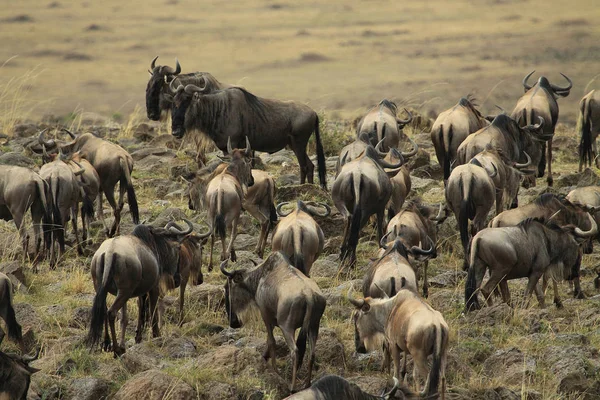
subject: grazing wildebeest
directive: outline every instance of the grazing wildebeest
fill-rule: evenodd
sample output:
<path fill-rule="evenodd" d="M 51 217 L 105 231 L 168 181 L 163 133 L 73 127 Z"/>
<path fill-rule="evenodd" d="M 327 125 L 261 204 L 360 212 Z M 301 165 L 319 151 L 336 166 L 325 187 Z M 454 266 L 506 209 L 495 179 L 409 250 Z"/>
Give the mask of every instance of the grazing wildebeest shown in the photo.
<path fill-rule="evenodd" d="M 484 168 L 475 164 L 469 163 L 470 164 L 460 165 L 453 169 L 447 184 L 445 192 L 446 203 L 453 212 L 457 221 L 462 245 L 464 252 L 464 262 L 463 269 L 466 270 L 468 266 L 468 248 L 471 237 L 484 227 L 486 219 L 494 203 L 495 195 L 495 188 L 493 180 L 495 175 L 490 176 Z M 471 231 L 469 234 L 469 220 L 472 220 Z"/>
<path fill-rule="evenodd" d="M 175 286 L 179 285 L 181 280 L 179 268 L 180 244 L 183 239 L 192 232 L 193 227 L 191 222 L 185 220 L 189 229 L 180 232 L 169 223 L 163 229 L 145 225 L 137 225 L 131 234 L 105 240 L 93 256 L 91 264 L 91 272 L 96 292 L 92 308 L 90 327 L 87 341 L 92 348 L 99 342 L 104 324 L 104 349 L 108 350 L 111 342 L 107 332 L 110 325 L 112 340 L 112 349 L 116 357 L 125 353 L 125 333 L 128 320 L 126 303 L 130 298 L 139 297 L 138 307 L 139 313 L 135 341 L 141 343 L 144 320 L 145 302 L 146 293 L 149 295 L 149 308 L 152 319 L 152 329 L 153 337 L 160 336 L 156 305 L 158 300 L 160 280 L 173 280 Z M 122 310 L 121 319 L 121 340 L 118 344 L 115 328 L 115 319 L 118 310 Z M 106 300 L 108 292 L 117 296 L 107 313 Z"/>
<path fill-rule="evenodd" d="M 29 238 L 24 222 L 25 214 L 30 207 L 35 239 L 35 254 L 39 254 L 41 248 L 42 234 L 42 226 L 47 233 L 52 222 L 50 193 L 46 183 L 39 174 L 25 167 L 3 165 L 0 169 L 0 218 L 7 221 L 14 220 L 22 241 L 23 251 L 26 256 Z"/>
<path fill-rule="evenodd" d="M 0 352 L 0 399 L 5 400 L 26 400 L 31 380 L 31 375 L 41 370 L 29 366 L 28 363 L 37 359 L 39 352 L 34 356 L 20 356 L 15 354 Z"/>
<path fill-rule="evenodd" d="M 471 96 L 467 96 L 460 99 L 456 105 L 449 109 L 439 114 L 432 127 L 431 132 L 431 138 L 439 164 L 442 166 L 444 175 L 444 184 L 449 179 L 452 164 L 456 159 L 457 150 L 460 144 L 471 134 L 483 128 L 489 124 L 485 118 L 476 107 L 474 100 Z"/>
<path fill-rule="evenodd" d="M 271 247 L 273 251 L 280 251 L 290 259 L 291 264 L 297 268 L 305 275 L 309 278 L 312 265 L 317 259 L 323 250 L 325 240 L 323 232 L 319 225 L 313 218 L 314 216 L 327 217 L 330 213 L 330 208 L 326 203 L 304 202 L 299 199 L 296 203 L 296 209 L 285 213 L 282 212 L 282 207 L 290 202 L 280 203 L 276 209 L 280 219 L 273 233 Z M 325 213 L 319 213 L 313 209 L 318 206 L 325 208 Z"/>
<path fill-rule="evenodd" d="M 357 137 L 364 133 L 368 135 L 371 144 L 375 146 L 383 140 L 382 149 L 387 150 L 393 148 L 399 148 L 402 134 L 402 128 L 412 121 L 412 115 L 406 108 L 405 111 L 408 115 L 407 119 L 403 120 L 397 117 L 397 107 L 394 102 L 384 99 L 378 105 L 374 107 L 358 122 L 357 129 Z"/>
<path fill-rule="evenodd" d="M 290 391 L 294 390 L 298 370 L 302 364 L 306 349 L 307 339 L 310 349 L 310 355 L 306 385 L 310 385 L 320 322 L 326 306 L 326 300 L 316 283 L 290 264 L 289 260 L 280 251 L 271 253 L 263 263 L 250 270 L 237 270 L 230 272 L 226 270 L 228 260 L 223 261 L 220 270 L 228 278 L 225 287 L 225 304 L 230 327 L 239 328 L 243 322 L 239 319 L 252 303 L 257 306 L 267 329 L 267 347 L 263 355 L 265 359 L 271 359 L 273 369 L 277 370 L 275 357 L 276 344 L 273 332 L 275 325 L 281 329 L 292 358 L 292 377 Z M 295 341 L 295 332 L 300 327 L 300 331 Z"/>
<path fill-rule="evenodd" d="M 561 227 L 552 221 L 535 218 L 526 219 L 515 226 L 496 228 L 487 228 L 479 232 L 473 239 L 469 263 L 469 270 L 465 290 L 466 310 L 479 309 L 477 294 L 479 290 L 490 305 L 492 304 L 491 294 L 498 284 L 504 301 L 510 305 L 510 295 L 506 281 L 521 278 L 529 278 L 525 293 L 526 306 L 528 305 L 531 294 L 535 291 L 540 306 L 544 307 L 544 292 L 549 279 L 553 279 L 554 291 L 554 301 L 557 307 L 562 306 L 556 281 L 561 278 L 574 281 L 574 297 L 580 297 L 579 273 L 582 255 L 577 240 L 588 238 L 597 234 L 597 224 L 589 214 L 587 215 L 592 227 L 586 232 L 572 225 Z M 482 288 L 481 286 L 486 270 L 489 270 L 490 278 Z M 542 275 L 544 279 L 544 288 L 541 292 L 537 284 Z"/>
<path fill-rule="evenodd" d="M 422 260 L 424 265 L 423 272 L 423 285 L 422 292 L 424 297 L 428 297 L 428 259 L 437 257 L 436 247 L 437 239 L 437 229 L 436 224 L 445 221 L 444 204 L 440 204 L 438 215 L 435 215 L 431 207 L 421 203 L 418 199 L 409 203 L 406 208 L 393 217 L 388 224 L 386 235 L 391 240 L 400 239 L 406 247 L 411 247 L 425 245 L 428 243 L 432 243 L 432 251 L 430 255 Z"/>
<path fill-rule="evenodd" d="M 536 71 L 533 71 L 525 76 L 522 83 L 526 93 L 518 100 L 516 105 L 512 112 L 511 117 L 516 120 L 520 126 L 532 125 L 542 117 L 545 123 L 542 133 L 549 137 L 547 146 L 545 142 L 541 142 L 541 158 L 538 165 L 538 177 L 544 176 L 546 158 L 547 160 L 548 172 L 547 181 L 549 186 L 552 186 L 553 182 L 551 167 L 552 159 L 552 139 L 558 119 L 559 111 L 557 100 L 558 97 L 567 97 L 573 84 L 571 80 L 565 75 L 560 73 L 570 84 L 566 87 L 561 87 L 551 84 L 545 76 L 540 76 L 536 84 L 532 87 L 527 82 L 528 78 Z M 547 157 L 544 157 L 547 148 Z"/>
<path fill-rule="evenodd" d="M 81 175 L 77 176 L 80 186 L 83 190 L 83 197 L 81 209 L 82 231 L 82 235 L 83 245 L 86 242 L 89 228 L 91 222 L 94 217 L 94 203 L 99 194 L 100 186 L 100 179 L 98 173 L 89 161 L 81 157 L 80 153 L 76 152 L 70 156 L 69 167 L 75 172 L 82 168 L 85 170 Z"/>
<path fill-rule="evenodd" d="M 301 183 L 313 183 L 314 166 L 306 151 L 310 136 L 315 133 L 318 169 L 321 187 L 326 190 L 326 175 L 325 156 L 320 136 L 318 115 L 314 110 L 303 104 L 260 98 L 239 87 L 230 88 L 212 93 L 208 91 L 207 85 L 201 86 L 190 84 L 185 86 L 181 85 L 174 89 L 172 81 L 171 88 L 175 94 L 172 112 L 172 135 L 181 138 L 187 132 L 198 130 L 206 134 L 220 150 L 227 152 L 227 144 L 230 139 L 234 147 L 240 147 L 247 138 L 254 150 L 273 153 L 289 146 L 297 156 L 300 169 Z"/>
<path fill-rule="evenodd" d="M 343 165 L 357 158 L 364 152 L 366 148 L 370 143 L 369 135 L 366 133 L 361 133 L 353 142 L 343 147 L 339 155 L 338 159 L 336 163 L 336 178 L 339 173 Z"/>
<path fill-rule="evenodd" d="M 383 235 L 384 225 L 384 216 L 387 203 L 391 195 L 392 187 L 389 176 L 394 176 L 402 165 L 403 161 L 396 164 L 390 164 L 382 159 L 386 154 L 369 145 L 362 156 L 343 166 L 332 187 L 332 196 L 334 204 L 346 222 L 342 242 L 340 259 L 344 260 L 348 259 L 351 266 L 356 261 L 355 253 L 360 231 L 372 214 L 377 214 L 378 241 Z M 386 172 L 383 168 L 389 168 L 394 170 Z"/>
<path fill-rule="evenodd" d="M 395 398 L 395 393 L 400 389 L 404 399 L 413 398 L 413 394 L 408 389 L 400 388 L 400 383 L 394 376 L 394 385 L 390 391 L 379 396 L 369 394 L 364 392 L 355 384 L 349 382 L 342 377 L 335 375 L 326 375 L 316 381 L 308 388 L 283 399 L 286 400 L 338 400 L 342 399 L 347 400 L 386 400 Z"/>
<path fill-rule="evenodd" d="M 380 299 L 366 298 L 358 300 L 353 298 L 349 295 L 348 299 L 357 308 L 354 318 L 355 328 L 358 334 L 357 351 L 361 352 L 379 350 L 384 343 L 388 346 L 391 352 L 394 363 L 394 376 L 399 380 L 405 380 L 408 355 L 412 355 L 414 364 L 413 373 L 415 387 L 418 392 L 420 384 L 419 375 L 427 377 L 422 396 L 435 396 L 438 392 L 438 387 L 441 379 L 441 398 L 445 399 L 446 383 L 445 372 L 449 333 L 448 326 L 441 313 L 435 310 L 421 299 L 416 292 L 406 289 L 402 289 L 393 297 Z M 430 354 L 434 357 L 431 368 L 429 370 L 427 359 Z M 404 352 L 403 367 L 400 366 L 400 352 Z"/>
<path fill-rule="evenodd" d="M 0 316 L 5 322 L 8 332 L 8 337 L 18 343 L 22 352 L 25 353 L 25 347 L 22 336 L 22 329 L 16 319 L 12 301 L 13 291 L 12 284 L 8 276 L 0 272 Z M 5 333 L 0 326 L 0 344 L 2 343 Z"/>
<path fill-rule="evenodd" d="M 600 207 L 600 186 L 588 186 L 574 189 L 567 194 L 566 199 L 572 203 L 585 205 L 589 207 Z"/>
<path fill-rule="evenodd" d="M 395 149 L 391 149 L 384 158 L 384 161 L 394 165 L 400 162 L 405 162 L 397 173 L 389 178 L 392 184 L 392 193 L 388 202 L 387 208 L 388 214 L 388 220 L 390 219 L 400 211 L 406 198 L 409 194 L 411 189 L 412 183 L 410 176 L 410 167 L 406 162 L 407 159 L 417 153 L 418 146 L 409 138 L 414 147 L 412 152 L 406 153 L 402 153 Z M 389 171 L 387 168 L 385 172 Z"/>
<path fill-rule="evenodd" d="M 83 158 L 89 161 L 96 171 L 100 180 L 100 186 L 98 196 L 98 213 L 104 224 L 102 197 L 103 193 L 113 210 L 115 218 L 110 230 L 105 226 L 107 236 L 111 237 L 120 233 L 120 227 L 121 213 L 124 206 L 124 195 L 127 190 L 127 197 L 134 224 L 139 224 L 139 211 L 131 176 L 133 168 L 133 160 L 130 154 L 120 146 L 97 137 L 90 133 L 85 133 L 77 136 L 63 128 L 73 140 L 60 148 L 68 156 L 76 152 Z M 114 191 L 117 183 L 121 183 L 118 204 L 115 200 Z M 43 143 L 49 150 L 57 146 L 54 140 L 48 140 Z"/>
<path fill-rule="evenodd" d="M 577 124 L 580 128 L 579 160 L 579 172 L 582 172 L 582 167 L 587 165 L 591 166 L 593 161 L 598 169 L 600 166 L 600 160 L 598 160 L 597 144 L 596 142 L 600 129 L 600 91 L 592 90 L 582 98 L 579 104 L 580 110 L 579 119 Z"/>

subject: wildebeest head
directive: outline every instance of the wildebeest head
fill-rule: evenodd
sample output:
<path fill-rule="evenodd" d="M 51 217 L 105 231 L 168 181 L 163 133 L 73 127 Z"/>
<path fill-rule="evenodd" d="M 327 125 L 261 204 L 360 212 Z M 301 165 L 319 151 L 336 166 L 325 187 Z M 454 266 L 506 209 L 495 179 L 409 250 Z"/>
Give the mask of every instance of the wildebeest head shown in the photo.
<path fill-rule="evenodd" d="M 4 353 L 0 350 L 0 398 L 5 399 L 26 399 L 31 379 L 31 375 L 39 370 L 28 365 L 28 363 L 36 359 L 39 353 L 32 357 L 28 356 L 20 356 L 10 353 Z"/>
<path fill-rule="evenodd" d="M 318 216 L 324 218 L 330 215 L 331 209 L 326 203 L 310 201 L 305 202 L 298 200 L 296 204 L 296 210 L 298 210 L 306 213 L 313 217 Z M 295 210 L 291 210 L 287 212 L 283 212 L 282 209 L 285 205 L 289 204 L 291 202 L 283 202 L 278 204 L 276 208 L 276 212 L 279 217 L 284 218 L 290 214 Z M 315 208 L 320 207 L 326 210 L 323 212 L 318 212 Z"/>
<path fill-rule="evenodd" d="M 246 135 L 246 149 L 241 149 L 237 148 L 233 149 L 231 145 L 231 137 L 228 138 L 227 149 L 228 156 L 225 158 L 230 160 L 229 164 L 227 168 L 230 171 L 236 176 L 241 184 L 249 187 L 253 185 L 254 181 L 251 169 L 252 169 L 252 152 L 250 143 L 248 138 Z"/>
<path fill-rule="evenodd" d="M 206 78 L 202 77 L 202 83 L 199 85 L 189 84 L 185 86 L 180 85 L 176 88 L 173 84 L 174 80 L 169 84 L 170 90 L 173 95 L 172 116 L 172 134 L 178 138 L 182 138 L 185 133 L 185 119 L 186 113 L 193 99 L 199 96 L 210 92 L 209 82 Z"/>
<path fill-rule="evenodd" d="M 356 308 L 353 314 L 353 319 L 355 331 L 355 348 L 358 353 L 363 353 L 380 350 L 384 340 L 384 334 L 387 316 L 381 315 L 381 310 L 377 307 L 372 307 L 382 303 L 387 302 L 389 298 L 382 299 L 367 297 L 363 299 L 354 299 L 351 295 L 352 287 L 348 294 L 348 301 Z"/>
<path fill-rule="evenodd" d="M 146 105 L 148 118 L 155 121 L 160 119 L 161 110 L 167 107 L 163 103 L 168 102 L 169 104 L 171 99 L 164 96 L 170 96 L 164 92 L 166 92 L 167 87 L 181 71 L 181 66 L 176 58 L 176 66 L 175 70 L 168 66 L 157 66 L 156 64 L 157 56 L 151 61 L 151 68 L 149 72 L 151 76 L 148 82 L 146 90 Z"/>
<path fill-rule="evenodd" d="M 550 83 L 546 77 L 542 76 L 539 77 L 537 82 L 533 87 L 527 83 L 528 80 L 535 71 L 535 70 L 524 77 L 523 82 L 524 91 L 526 92 L 537 86 L 543 89 L 550 94 L 555 98 L 560 97 L 567 97 L 570 93 L 573 83 L 567 76 L 562 73 L 560 73 L 568 82 L 568 86 L 564 87 L 561 87 Z"/>
<path fill-rule="evenodd" d="M 381 238 L 380 247 L 385 251 L 379 259 L 382 259 L 390 253 L 395 251 L 405 258 L 408 259 L 409 254 L 419 261 L 424 261 L 436 256 L 436 249 L 432 239 L 428 236 L 429 248 L 426 250 L 418 246 L 413 246 L 409 249 L 406 248 L 404 243 L 400 237 L 396 238 L 392 244 L 386 244 L 386 238 L 393 232 L 388 232 Z"/>
<path fill-rule="evenodd" d="M 220 268 L 222 273 L 227 277 L 227 281 L 225 285 L 225 305 L 230 327 L 236 329 L 242 327 L 242 321 L 239 316 L 248 306 L 254 302 L 254 297 L 246 285 L 245 279 L 248 271 L 242 270 L 235 270 L 231 272 L 226 270 L 228 260 L 224 260 L 221 264 Z"/>

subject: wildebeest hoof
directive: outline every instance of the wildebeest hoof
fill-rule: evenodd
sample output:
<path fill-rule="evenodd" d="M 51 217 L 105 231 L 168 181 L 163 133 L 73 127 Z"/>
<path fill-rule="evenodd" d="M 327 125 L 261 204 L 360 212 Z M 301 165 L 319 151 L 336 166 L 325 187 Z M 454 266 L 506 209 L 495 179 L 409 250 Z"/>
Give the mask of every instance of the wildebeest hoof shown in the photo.
<path fill-rule="evenodd" d="M 236 251 L 232 250 L 230 255 L 230 259 L 232 262 L 236 262 L 237 261 L 237 257 L 235 252 Z"/>
<path fill-rule="evenodd" d="M 112 347 L 111 345 L 111 341 L 109 340 L 104 342 L 102 346 L 102 350 L 106 352 L 107 352 L 111 351 Z"/>
<path fill-rule="evenodd" d="M 135 343 L 137 344 L 141 343 L 142 339 L 142 336 L 141 335 L 139 336 L 136 335 L 135 338 Z"/>
<path fill-rule="evenodd" d="M 423 296 L 424 298 L 428 298 L 428 288 L 424 288 L 423 291 Z"/>
<path fill-rule="evenodd" d="M 117 345 L 114 349 L 114 358 L 117 358 L 121 356 L 125 353 L 125 349 L 122 347 Z"/>
<path fill-rule="evenodd" d="M 560 300 L 556 300 L 555 303 L 557 309 L 562 309 L 563 307 L 563 305 L 561 301 Z"/>
<path fill-rule="evenodd" d="M 582 292 L 584 291 L 579 291 L 575 293 L 574 292 L 574 297 L 577 299 L 585 299 L 586 297 L 584 293 Z"/>
<path fill-rule="evenodd" d="M 549 187 L 552 187 L 553 185 L 553 178 L 549 177 L 547 179 L 547 183 Z"/>

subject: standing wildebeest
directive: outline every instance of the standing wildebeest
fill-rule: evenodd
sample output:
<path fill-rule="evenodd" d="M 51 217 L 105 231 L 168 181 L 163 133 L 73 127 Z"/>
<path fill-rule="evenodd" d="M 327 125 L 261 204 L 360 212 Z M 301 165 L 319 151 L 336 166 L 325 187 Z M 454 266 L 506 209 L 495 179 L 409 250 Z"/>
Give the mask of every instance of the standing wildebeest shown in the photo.
<path fill-rule="evenodd" d="M 110 230 L 105 226 L 107 236 L 111 237 L 120 233 L 120 227 L 121 213 L 124 206 L 124 195 L 126 190 L 132 218 L 135 224 L 139 224 L 139 211 L 131 176 L 133 168 L 133 160 L 130 154 L 120 146 L 97 137 L 90 133 L 85 133 L 77 136 L 63 128 L 73 140 L 60 148 L 68 155 L 78 152 L 81 157 L 89 161 L 96 171 L 100 180 L 100 186 L 98 196 L 98 213 L 104 224 L 104 219 L 102 203 L 102 195 L 104 194 L 113 210 L 114 220 Z M 115 200 L 114 191 L 117 183 L 121 183 L 118 204 Z M 53 148 L 57 145 L 52 139 L 43 143 L 48 148 Z"/>
<path fill-rule="evenodd" d="M 338 400 L 342 399 L 347 400 L 386 400 L 395 398 L 395 393 L 400 389 L 403 395 L 402 399 L 407 399 L 408 397 L 413 398 L 411 393 L 406 389 L 402 389 L 398 380 L 394 376 L 394 386 L 390 391 L 379 396 L 371 395 L 362 391 L 356 384 L 349 382 L 342 377 L 335 375 L 326 375 L 316 381 L 308 388 L 283 399 L 286 400 Z"/>
<path fill-rule="evenodd" d="M 31 206 L 31 213 L 35 238 L 35 251 L 37 255 L 40 251 L 42 236 L 42 225 L 46 232 L 51 225 L 51 200 L 47 185 L 40 175 L 33 171 L 27 168 L 18 166 L 9 166 L 3 165 L 0 169 L 0 218 L 7 221 L 14 220 L 16 226 L 22 241 L 23 251 L 26 256 L 29 238 L 24 222 L 25 213 Z"/>
<path fill-rule="evenodd" d="M 473 97 L 468 96 L 460 99 L 458 103 L 453 107 L 439 114 L 432 127 L 431 132 L 431 137 L 439 164 L 443 167 L 444 181 L 446 183 L 450 175 L 451 167 L 456 159 L 457 151 L 460 144 L 471 134 L 487 126 L 488 122 L 476 107 Z"/>
<path fill-rule="evenodd" d="M 296 209 L 285 213 L 281 212 L 282 207 L 290 202 L 285 202 L 278 205 L 276 210 L 280 218 L 279 222 L 273 233 L 272 240 L 272 251 L 280 251 L 290 259 L 291 264 L 297 268 L 309 278 L 312 265 L 323 250 L 325 240 L 323 232 L 319 225 L 313 218 L 316 215 L 324 218 L 330 215 L 330 207 L 324 203 L 306 202 L 298 200 L 296 205 Z M 325 208 L 325 213 L 318 213 L 310 208 L 319 206 Z"/>
<path fill-rule="evenodd" d="M 230 327 L 235 328 L 241 327 L 240 315 L 251 305 L 257 306 L 267 329 L 267 347 L 263 355 L 265 359 L 271 359 L 273 369 L 276 370 L 276 344 L 273 332 L 275 325 L 281 329 L 292 358 L 292 377 L 290 391 L 294 390 L 298 370 L 302 364 L 306 348 L 307 340 L 310 347 L 310 356 L 308 368 L 307 385 L 310 385 L 320 321 L 326 306 L 326 300 L 316 283 L 290 264 L 288 259 L 280 252 L 272 252 L 263 263 L 251 270 L 237 270 L 230 272 L 226 270 L 227 259 L 221 265 L 221 271 L 228 278 L 225 287 L 225 303 Z M 298 338 L 294 341 L 295 331 L 300 328 Z"/>
<path fill-rule="evenodd" d="M 358 300 L 348 296 L 349 301 L 357 308 L 354 319 L 355 327 L 358 334 L 357 351 L 372 351 L 380 349 L 383 344 L 389 346 L 394 362 L 394 376 L 400 380 L 405 380 L 408 357 L 409 353 L 413 358 L 414 365 L 413 370 L 414 385 L 418 391 L 420 385 L 419 374 L 426 378 L 426 384 L 421 395 L 431 398 L 437 394 L 439 381 L 441 377 L 441 398 L 445 400 L 446 383 L 445 372 L 449 333 L 448 326 L 441 314 L 426 303 L 414 292 L 410 290 L 404 289 L 391 298 L 375 299 L 369 297 Z M 431 368 L 429 370 L 427 359 L 430 354 L 434 357 Z M 400 352 L 404 352 L 403 367 L 400 367 Z"/>
<path fill-rule="evenodd" d="M 452 209 L 457 221 L 464 253 L 464 262 L 463 269 L 466 270 L 468 266 L 468 248 L 470 240 L 470 236 L 473 236 L 484 227 L 485 221 L 494 203 L 495 195 L 495 188 L 493 180 L 495 175 L 490 176 L 484 168 L 473 163 L 461 165 L 453 169 L 447 184 L 445 192 L 445 196 L 448 206 Z M 470 235 L 468 227 L 470 219 L 472 222 Z"/>
<path fill-rule="evenodd" d="M 382 159 L 386 154 L 369 145 L 362 156 L 343 166 L 332 187 L 332 196 L 334 204 L 346 222 L 342 243 L 340 257 L 343 261 L 348 258 L 351 265 L 355 263 L 355 253 L 360 231 L 372 214 L 377 214 L 378 241 L 383 237 L 385 208 L 392 192 L 392 186 L 389 176 L 394 176 L 402 165 L 403 161 L 396 164 L 390 164 Z M 387 172 L 383 168 L 395 169 Z"/>
<path fill-rule="evenodd" d="M 531 295 L 535 290 L 540 306 L 544 308 L 544 295 L 537 285 L 540 278 L 544 275 L 544 292 L 548 280 L 552 278 L 554 289 L 554 301 L 557 307 L 561 307 L 556 280 L 560 278 L 574 281 L 574 294 L 577 298 L 581 292 L 579 281 L 581 254 L 578 243 L 574 238 L 581 239 L 591 237 L 597 233 L 597 224 L 588 213 L 591 229 L 585 232 L 572 225 L 563 228 L 553 222 L 535 218 L 526 219 L 516 226 L 497 228 L 487 228 L 481 231 L 474 237 L 471 248 L 469 271 L 465 288 L 465 301 L 467 310 L 480 308 L 477 296 L 479 289 L 490 306 L 492 303 L 491 294 L 498 284 L 504 301 L 510 305 L 510 295 L 506 281 L 521 278 L 529 278 L 525 293 L 526 306 Z M 482 288 L 481 286 L 485 273 L 489 269 L 490 278 Z"/>
<path fill-rule="evenodd" d="M 389 177 L 392 184 L 392 193 L 388 202 L 387 208 L 388 212 L 388 219 L 390 219 L 400 211 L 406 198 L 411 190 L 412 182 L 410 178 L 410 167 L 406 162 L 407 158 L 411 157 L 417 153 L 418 146 L 409 137 L 409 139 L 413 145 L 413 151 L 406 153 L 402 153 L 395 149 L 391 149 L 384 158 L 385 161 L 394 165 L 400 162 L 404 163 L 396 175 Z M 388 168 L 386 172 L 390 171 Z"/>
<path fill-rule="evenodd" d="M 587 165 L 591 166 L 593 161 L 598 169 L 600 166 L 600 160 L 598 160 L 598 156 L 596 140 L 600 131 L 600 91 L 593 90 L 583 97 L 579 104 L 580 108 L 580 112 L 578 122 L 580 129 L 579 160 L 579 172 L 581 172 L 583 166 Z"/>
<path fill-rule="evenodd" d="M 17 342 L 20 347 L 22 352 L 25 353 L 25 347 L 22 336 L 22 330 L 16 319 L 12 301 L 13 291 L 12 284 L 8 276 L 0 272 L 0 316 L 5 322 L 8 332 L 9 338 Z M 0 326 L 0 344 L 2 343 L 5 333 Z"/>
<path fill-rule="evenodd" d="M 31 380 L 31 375 L 41 370 L 29 366 L 28 363 L 37 359 L 39 352 L 34 356 L 20 356 L 10 353 L 5 353 L 0 350 L 0 399 L 5 400 L 26 400 Z"/>
<path fill-rule="evenodd" d="M 93 347 L 98 343 L 104 326 L 104 350 L 108 349 L 110 345 L 108 330 L 110 325 L 112 340 L 112 349 L 116 357 L 125 353 L 125 337 L 127 321 L 127 302 L 130 298 L 139 297 L 138 307 L 139 313 L 135 340 L 138 344 L 142 338 L 146 294 L 149 294 L 149 308 L 152 319 L 152 329 L 153 337 L 160 336 L 156 306 L 159 295 L 159 283 L 161 279 L 169 280 L 173 279 L 175 286 L 179 285 L 181 280 L 179 268 L 180 243 L 193 229 L 191 222 L 185 220 L 189 228 L 185 231 L 179 231 L 169 223 L 164 229 L 145 225 L 137 225 L 131 234 L 105 240 L 94 255 L 91 264 L 91 272 L 96 294 L 92 308 L 88 342 Z M 115 320 L 118 310 L 122 310 L 120 344 L 118 344 L 115 328 Z M 108 292 L 117 296 L 107 313 L 106 300 Z"/>
<path fill-rule="evenodd" d="M 541 143 L 541 158 L 538 165 L 538 176 L 543 177 L 545 168 L 545 158 L 547 159 L 548 172 L 547 181 L 549 186 L 552 186 L 553 182 L 551 167 L 552 159 L 552 139 L 558 119 L 559 114 L 559 110 L 557 102 L 557 97 L 567 97 L 573 84 L 571 80 L 565 75 L 561 73 L 562 76 L 568 81 L 569 85 L 563 88 L 552 84 L 544 76 L 540 76 L 536 84 L 532 87 L 527 82 L 528 78 L 536 71 L 533 71 L 525 76 L 522 83 L 526 93 L 518 100 L 516 105 L 512 112 L 511 117 L 516 120 L 520 126 L 524 126 L 534 124 L 537 120 L 542 118 L 546 122 L 543 131 L 544 135 L 549 136 L 547 147 L 547 157 L 545 157 L 546 145 L 545 141 Z"/>
<path fill-rule="evenodd" d="M 374 146 L 383 140 L 383 149 L 386 151 L 392 148 L 399 148 L 400 141 L 402 134 L 402 128 L 412 121 L 412 115 L 406 108 L 405 111 L 409 117 L 405 120 L 400 119 L 396 116 L 397 112 L 397 108 L 396 104 L 386 99 L 384 99 L 376 106 L 371 109 L 359 122 L 357 126 L 357 137 L 364 133 L 368 135 L 371 144 Z"/>
<path fill-rule="evenodd" d="M 437 257 L 436 247 L 437 239 L 437 229 L 436 224 L 444 221 L 445 219 L 443 204 L 440 204 L 439 212 L 436 217 L 432 208 L 423 204 L 420 201 L 416 200 L 410 202 L 407 207 L 392 218 L 388 224 L 386 235 L 391 239 L 401 239 L 403 243 L 406 247 L 410 247 L 421 246 L 422 244 L 431 243 L 432 248 L 429 256 L 423 259 L 424 263 L 423 274 L 423 288 L 422 292 L 424 297 L 428 297 L 428 259 Z M 417 291 L 415 286 L 415 292 Z"/>
<path fill-rule="evenodd" d="M 80 185 L 83 190 L 83 197 L 81 209 L 82 231 L 82 238 L 84 245 L 87 238 L 88 230 L 91 222 L 94 217 L 94 203 L 99 194 L 100 186 L 100 179 L 97 172 L 90 162 L 81 157 L 80 153 L 76 152 L 70 156 L 69 167 L 75 172 L 82 168 L 85 169 L 83 173 L 77 177 Z"/>
<path fill-rule="evenodd" d="M 370 143 L 369 135 L 366 133 L 360 133 L 358 137 L 351 143 L 343 147 L 339 155 L 338 159 L 336 163 L 336 178 L 339 173 L 342 166 L 351 161 L 357 158 L 364 152 L 366 148 Z"/>
<path fill-rule="evenodd" d="M 297 156 L 300 169 L 301 183 L 313 183 L 314 166 L 306 151 L 310 136 L 315 133 L 319 177 L 322 188 L 326 190 L 326 174 L 325 157 L 319 130 L 319 119 L 317 113 L 308 106 L 290 101 L 286 102 L 275 100 L 260 98 L 239 87 L 230 88 L 212 93 L 208 90 L 208 85 L 200 86 L 191 84 L 184 86 L 180 85 L 175 90 L 172 121 L 172 134 L 180 139 L 188 131 L 198 130 L 210 137 L 218 148 L 225 152 L 229 140 L 238 148 L 247 138 L 254 150 L 273 153 L 289 146 Z"/>

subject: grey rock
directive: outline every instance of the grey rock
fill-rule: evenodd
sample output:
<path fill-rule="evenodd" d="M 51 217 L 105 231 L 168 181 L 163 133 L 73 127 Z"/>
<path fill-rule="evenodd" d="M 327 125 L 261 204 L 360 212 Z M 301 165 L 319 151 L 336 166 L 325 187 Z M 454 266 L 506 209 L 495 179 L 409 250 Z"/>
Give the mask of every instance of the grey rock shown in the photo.
<path fill-rule="evenodd" d="M 30 168 L 34 168 L 35 164 L 31 158 L 27 157 L 20 153 L 14 152 L 10 152 L 0 155 L 0 165 L 9 165 L 25 167 Z"/>
<path fill-rule="evenodd" d="M 458 283 L 465 279 L 467 275 L 466 271 L 458 270 L 451 271 L 447 271 L 440 274 L 434 277 L 429 279 L 430 286 L 437 287 L 454 287 L 458 285 Z"/>
<path fill-rule="evenodd" d="M 485 361 L 483 365 L 483 369 L 487 376 L 496 378 L 500 377 L 506 381 L 513 382 L 522 380 L 525 375 L 531 377 L 535 374 L 536 360 L 524 354 L 518 348 L 511 348 L 504 350 L 498 350 Z"/>
<path fill-rule="evenodd" d="M 153 369 L 137 374 L 127 381 L 114 396 L 112 400 L 161 400 L 167 398 L 174 400 L 185 400 L 197 398 L 197 394 L 193 388 L 185 382 L 160 371 Z"/>
<path fill-rule="evenodd" d="M 75 379 L 71 382 L 67 391 L 67 399 L 78 400 L 103 400 L 107 399 L 110 393 L 111 389 L 110 383 L 105 379 L 89 377 L 79 378 Z"/>
<path fill-rule="evenodd" d="M 134 161 L 139 161 L 150 156 L 154 156 L 166 158 L 174 158 L 176 157 L 175 153 L 171 150 L 164 147 L 147 147 L 134 152 L 131 155 Z"/>

